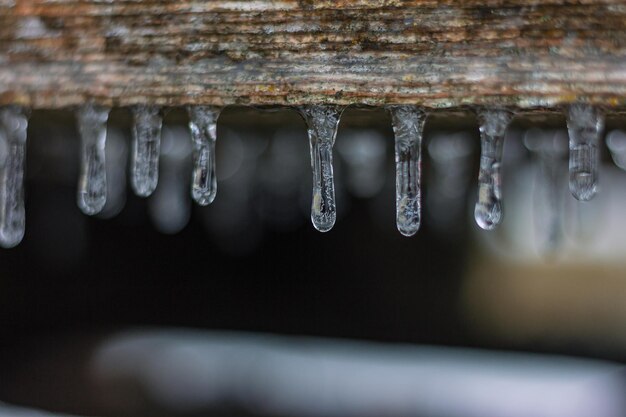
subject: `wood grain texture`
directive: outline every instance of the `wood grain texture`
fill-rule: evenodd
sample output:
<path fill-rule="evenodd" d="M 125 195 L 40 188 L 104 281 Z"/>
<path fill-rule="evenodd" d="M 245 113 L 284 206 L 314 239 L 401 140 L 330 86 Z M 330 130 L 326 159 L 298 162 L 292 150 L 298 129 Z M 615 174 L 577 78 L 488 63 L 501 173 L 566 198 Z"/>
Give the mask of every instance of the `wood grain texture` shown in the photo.
<path fill-rule="evenodd" d="M 297 105 L 307 103 L 367 104 L 412 103 L 431 108 L 453 108 L 466 105 L 499 105 L 523 108 L 551 107 L 576 101 L 585 101 L 616 107 L 626 105 L 626 1 L 610 0 L 463 0 L 339 0 L 161 1 L 153 0 L 0 0 L 0 104 L 17 103 L 37 108 L 62 108 L 92 100 L 101 104 L 120 106 L 145 103 L 173 106 L 197 104 Z"/>

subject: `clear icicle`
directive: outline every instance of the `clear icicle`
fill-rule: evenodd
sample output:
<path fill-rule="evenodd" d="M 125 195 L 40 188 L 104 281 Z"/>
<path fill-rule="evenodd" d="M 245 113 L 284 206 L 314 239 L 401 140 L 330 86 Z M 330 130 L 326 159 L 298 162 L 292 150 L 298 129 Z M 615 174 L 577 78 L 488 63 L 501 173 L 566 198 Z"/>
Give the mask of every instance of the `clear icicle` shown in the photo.
<path fill-rule="evenodd" d="M 300 112 L 306 122 L 310 146 L 311 160 L 313 175 L 313 187 L 311 213 L 311 219 L 314 227 L 321 232 L 326 232 L 332 229 L 336 220 L 336 207 L 332 160 L 332 151 L 336 136 L 338 126 L 343 108 L 332 105 L 311 105 L 300 107 Z"/>
<path fill-rule="evenodd" d="M 128 154 L 128 146 L 127 139 L 123 131 L 116 127 L 109 126 L 107 130 L 107 136 L 105 150 L 106 161 L 105 165 L 106 169 L 106 175 L 107 195 L 106 202 L 103 208 L 97 215 L 98 218 L 106 219 L 110 219 L 118 215 L 123 209 L 126 203 L 127 192 Z"/>
<path fill-rule="evenodd" d="M 16 106 L 11 106 L 0 109 L 0 247 L 10 248 L 19 244 L 23 238 L 25 229 L 24 186 L 23 182 L 24 174 L 27 133 L 27 118 L 22 109 Z"/>
<path fill-rule="evenodd" d="M 604 121 L 601 112 L 595 107 L 584 104 L 576 104 L 569 107 L 567 118 L 567 124 L 569 135 L 569 188 L 574 197 L 581 201 L 587 201 L 592 199 L 596 193 L 597 189 L 599 158 L 599 147 L 600 135 L 603 129 Z"/>
<path fill-rule="evenodd" d="M 188 108 L 190 132 L 194 146 L 193 153 L 193 170 L 191 190 L 193 199 L 200 205 L 205 206 L 213 202 L 215 198 L 217 190 L 217 185 L 215 165 L 215 149 L 217 120 L 220 112 L 220 108 L 205 106 L 192 106 Z"/>
<path fill-rule="evenodd" d="M 77 199 L 78 206 L 86 215 L 93 215 L 99 213 L 103 208 L 106 202 L 106 194 L 107 186 L 106 182 L 105 151 L 107 122 L 110 109 L 91 104 L 87 104 L 79 108 L 76 114 L 79 134 L 81 139 L 81 160 Z"/>
<path fill-rule="evenodd" d="M 390 106 L 390 110 L 395 138 L 396 186 L 396 220 L 397 228 L 403 236 L 412 236 L 419 230 L 421 219 L 421 196 L 420 187 L 421 165 L 421 147 L 423 130 L 426 118 L 426 114 L 416 106 L 408 105 L 401 106 Z"/>
<path fill-rule="evenodd" d="M 135 193 L 139 196 L 146 197 L 152 194 L 156 188 L 158 181 L 158 173 L 161 135 L 162 119 L 159 108 L 155 106 L 142 106 L 133 107 L 133 127 L 132 131 L 133 135 L 132 150 L 132 169 L 131 184 Z"/>
<path fill-rule="evenodd" d="M 507 127 L 512 117 L 510 112 L 500 109 L 483 110 L 478 114 L 480 128 L 481 146 L 480 168 L 478 182 L 478 200 L 475 207 L 475 219 L 479 227 L 485 230 L 492 230 L 500 223 L 502 216 L 501 191 L 501 163 L 504 138 Z"/>

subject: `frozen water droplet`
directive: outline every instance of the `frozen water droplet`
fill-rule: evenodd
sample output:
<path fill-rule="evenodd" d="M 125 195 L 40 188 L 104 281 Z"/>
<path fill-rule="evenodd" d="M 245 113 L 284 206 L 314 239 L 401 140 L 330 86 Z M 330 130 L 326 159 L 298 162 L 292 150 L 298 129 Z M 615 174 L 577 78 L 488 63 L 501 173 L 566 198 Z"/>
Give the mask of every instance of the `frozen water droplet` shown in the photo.
<path fill-rule="evenodd" d="M 220 108 L 205 106 L 191 106 L 188 108 L 189 120 L 189 126 L 194 146 L 193 155 L 192 196 L 195 201 L 200 205 L 205 206 L 213 202 L 215 198 L 217 189 L 217 182 L 215 172 L 215 154 L 216 132 L 217 120 L 220 112 Z"/>
<path fill-rule="evenodd" d="M 395 138 L 396 186 L 396 220 L 397 228 L 403 236 L 412 236 L 419 230 L 421 219 L 421 197 L 420 186 L 421 164 L 421 148 L 422 136 L 426 115 L 422 110 L 415 106 L 409 105 L 391 106 L 390 110 Z"/>
<path fill-rule="evenodd" d="M 87 215 L 93 215 L 99 213 L 103 208 L 106 202 L 106 194 L 107 186 L 106 182 L 105 151 L 107 122 L 110 109 L 90 104 L 86 104 L 79 108 L 76 114 L 79 134 L 81 139 L 81 159 L 77 198 L 78 207 Z"/>
<path fill-rule="evenodd" d="M 574 197 L 581 201 L 587 201 L 592 199 L 596 193 L 597 187 L 599 156 L 598 148 L 604 121 L 601 112 L 595 107 L 584 104 L 574 104 L 569 107 L 567 118 L 567 124 L 569 135 L 569 188 Z"/>
<path fill-rule="evenodd" d="M 331 105 L 311 105 L 298 108 L 301 114 L 305 120 L 310 144 L 311 162 L 313 173 L 313 188 L 311 212 L 311 219 L 315 228 L 322 232 L 327 232 L 334 226 L 336 219 L 335 189 L 334 184 L 332 160 L 332 151 L 343 107 Z"/>
<path fill-rule="evenodd" d="M 501 170 L 502 152 L 505 133 L 512 116 L 510 112 L 500 109 L 483 110 L 478 114 L 481 143 L 480 168 L 478 182 L 478 200 L 475 207 L 475 219 L 479 227 L 485 230 L 492 230 L 500 223 L 502 216 L 501 193 Z"/>
<path fill-rule="evenodd" d="M 132 132 L 133 136 L 132 149 L 132 171 L 131 184 L 135 193 L 139 196 L 144 197 L 151 195 L 156 188 L 158 181 L 158 174 L 162 119 L 159 108 L 155 106 L 142 106 L 133 107 L 133 127 Z"/>
<path fill-rule="evenodd" d="M 22 109 L 16 106 L 11 106 L 0 109 L 0 247 L 10 248 L 19 244 L 23 238 L 25 230 L 24 187 L 23 183 L 27 134 L 27 118 Z"/>

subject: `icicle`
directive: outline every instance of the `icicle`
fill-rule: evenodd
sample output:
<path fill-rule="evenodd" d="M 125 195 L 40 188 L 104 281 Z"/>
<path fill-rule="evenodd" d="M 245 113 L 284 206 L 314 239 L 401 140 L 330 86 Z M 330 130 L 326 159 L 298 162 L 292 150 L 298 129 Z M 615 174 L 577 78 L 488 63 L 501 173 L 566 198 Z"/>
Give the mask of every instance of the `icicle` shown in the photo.
<path fill-rule="evenodd" d="M 591 200 L 596 193 L 598 176 L 599 156 L 598 148 L 603 125 L 603 116 L 597 108 L 584 104 L 576 104 L 569 107 L 567 118 L 567 124 L 569 135 L 569 147 L 570 151 L 569 162 L 569 187 L 571 192 L 576 199 L 583 201 Z"/>
<path fill-rule="evenodd" d="M 500 109 L 482 110 L 479 115 L 481 146 L 480 168 L 478 182 L 478 200 L 475 207 L 475 219 L 479 227 L 485 230 L 493 230 L 500 222 L 502 217 L 501 196 L 501 166 L 503 143 L 506 129 L 512 117 L 508 111 Z"/>
<path fill-rule="evenodd" d="M 79 134 L 81 139 L 81 161 L 77 200 L 79 208 L 87 215 L 93 215 L 99 213 L 106 203 L 106 187 L 105 150 L 107 122 L 110 109 L 90 104 L 86 104 L 78 109 L 76 114 Z"/>
<path fill-rule="evenodd" d="M 133 135 L 132 150 L 132 171 L 131 184 L 135 193 L 139 196 L 144 197 L 151 195 L 156 188 L 158 181 L 158 173 L 162 120 L 159 108 L 154 106 L 137 106 L 132 109 L 133 115 L 133 127 L 132 131 Z"/>
<path fill-rule="evenodd" d="M 0 236 L 0 247 L 10 248 L 19 244 L 24 236 L 25 228 L 24 187 L 23 183 L 27 134 L 27 118 L 22 109 L 16 106 L 10 106 L 0 109 Z"/>
<path fill-rule="evenodd" d="M 402 106 L 393 106 L 389 108 L 392 118 L 392 122 L 395 138 L 396 184 L 396 220 L 397 228 L 403 236 L 412 236 L 419 230 L 421 219 L 421 197 L 420 186 L 421 164 L 421 150 L 422 134 L 426 118 L 426 114 L 416 106 L 406 105 Z"/>
<path fill-rule="evenodd" d="M 311 214 L 311 219 L 315 228 L 322 232 L 327 232 L 333 227 L 336 220 L 336 209 L 332 159 L 332 151 L 341 115 L 344 108 L 332 105 L 311 105 L 298 108 L 307 125 L 310 145 L 311 161 L 313 173 L 313 188 Z"/>
<path fill-rule="evenodd" d="M 217 184 L 215 172 L 215 154 L 216 132 L 217 120 L 220 112 L 220 108 L 205 106 L 192 106 L 188 108 L 189 119 L 189 126 L 194 146 L 193 155 L 192 198 L 200 205 L 205 206 L 213 202 L 216 195 L 217 188 Z"/>
<path fill-rule="evenodd" d="M 106 202 L 103 208 L 96 216 L 103 219 L 110 219 L 118 215 L 123 209 L 126 203 L 127 192 L 128 154 L 128 146 L 127 139 L 123 131 L 119 128 L 110 126 L 107 130 L 107 136 L 105 150 L 105 158 L 107 194 Z"/>

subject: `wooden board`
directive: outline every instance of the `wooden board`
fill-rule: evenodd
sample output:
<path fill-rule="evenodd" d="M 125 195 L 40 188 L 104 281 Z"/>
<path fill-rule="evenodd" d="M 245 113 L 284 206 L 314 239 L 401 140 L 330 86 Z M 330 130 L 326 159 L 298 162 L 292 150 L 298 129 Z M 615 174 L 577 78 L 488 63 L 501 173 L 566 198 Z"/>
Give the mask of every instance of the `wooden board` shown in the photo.
<path fill-rule="evenodd" d="M 144 102 L 172 106 L 191 104 L 297 105 L 307 103 L 367 104 L 414 103 L 430 108 L 454 108 L 467 105 L 500 105 L 521 108 L 546 108 L 581 100 L 619 108 L 626 104 L 626 1 L 608 0 L 485 0 L 358 0 L 350 1 L 284 0 L 168 1 L 146 0 L 0 0 L 0 104 L 16 103 L 37 108 L 61 108 L 91 101 L 120 107 Z"/>

